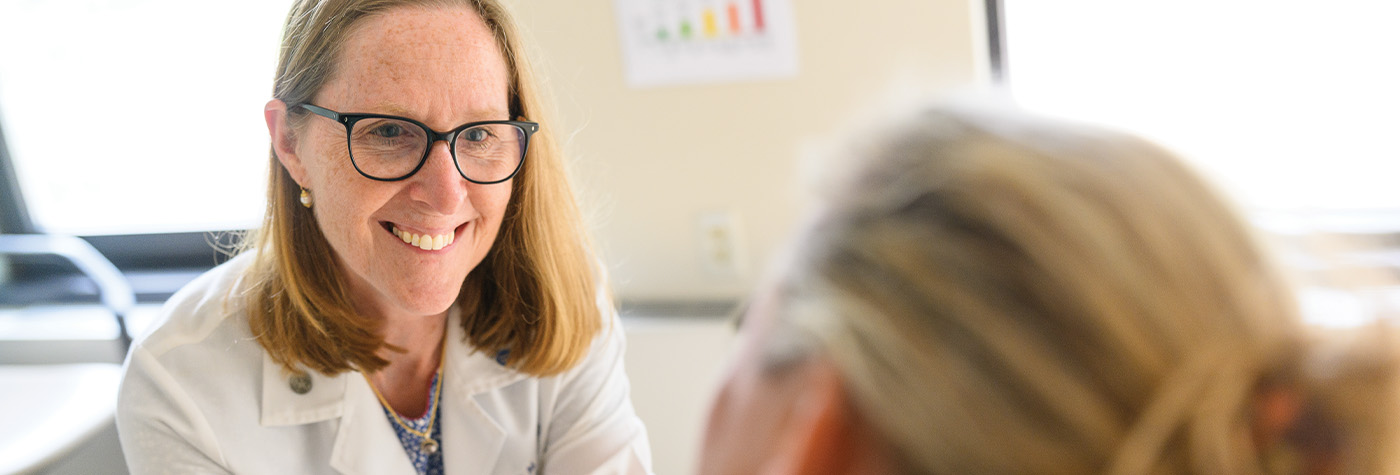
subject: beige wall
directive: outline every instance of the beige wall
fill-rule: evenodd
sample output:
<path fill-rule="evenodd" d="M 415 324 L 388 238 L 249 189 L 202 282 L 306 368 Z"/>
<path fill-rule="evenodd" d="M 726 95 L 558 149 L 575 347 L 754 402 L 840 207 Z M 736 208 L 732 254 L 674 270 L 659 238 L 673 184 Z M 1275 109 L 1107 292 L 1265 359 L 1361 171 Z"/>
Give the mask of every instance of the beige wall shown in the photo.
<path fill-rule="evenodd" d="M 575 175 L 619 297 L 634 300 L 682 300 L 733 299 L 745 295 L 794 224 L 801 209 L 798 169 L 804 144 L 831 133 L 884 98 L 892 87 L 938 92 L 964 88 L 986 80 L 982 0 L 793 0 L 799 48 L 799 75 L 792 79 L 634 90 L 625 85 L 613 0 L 514 0 L 515 11 L 536 47 L 542 73 L 559 102 L 558 124 L 545 124 L 563 140 L 575 159 Z M 732 276 L 714 272 L 703 264 L 698 220 L 704 213 L 729 212 L 736 216 L 742 272 Z"/>

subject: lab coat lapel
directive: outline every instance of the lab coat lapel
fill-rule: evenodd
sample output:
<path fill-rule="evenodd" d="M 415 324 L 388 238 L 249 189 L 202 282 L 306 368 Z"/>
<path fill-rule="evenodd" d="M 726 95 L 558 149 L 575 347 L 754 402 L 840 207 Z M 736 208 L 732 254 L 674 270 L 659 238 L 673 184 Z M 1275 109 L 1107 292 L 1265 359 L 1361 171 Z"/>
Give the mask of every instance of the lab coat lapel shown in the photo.
<path fill-rule="evenodd" d="M 332 448 L 330 466 L 343 474 L 392 474 L 417 475 L 412 466 L 377 399 L 360 373 L 352 371 L 329 377 L 313 371 L 304 371 L 305 382 L 300 385 L 303 392 L 299 393 L 293 388 L 292 379 L 270 356 L 264 355 L 261 424 L 268 427 L 310 424 L 326 421 L 339 417 L 339 426 Z"/>
<path fill-rule="evenodd" d="M 525 378 L 522 374 L 509 370 L 497 362 L 495 358 L 472 350 L 462 329 L 458 310 L 454 306 L 449 316 L 444 374 L 446 375 L 443 389 L 442 424 L 445 474 L 454 475 L 484 475 L 493 473 L 498 459 L 507 439 L 506 431 L 493 415 L 486 412 L 476 399 L 476 395 L 493 390 Z"/>
<path fill-rule="evenodd" d="M 270 427 L 310 424 L 339 417 L 344 410 L 346 372 L 336 376 L 328 376 L 304 369 L 299 375 L 288 374 L 280 365 L 264 352 L 260 425 Z M 298 385 L 301 392 L 297 392 Z"/>
<path fill-rule="evenodd" d="M 388 419 L 365 379 L 357 373 L 346 373 L 345 408 L 333 448 L 330 465 L 343 474 L 406 475 L 417 475 Z"/>
<path fill-rule="evenodd" d="M 443 399 L 455 402 L 443 406 L 441 415 L 443 419 L 444 465 L 445 473 L 455 475 L 483 475 L 492 473 L 499 455 L 506 442 L 506 432 L 491 416 L 486 413 L 470 394 L 463 393 L 460 387 L 444 387 Z"/>

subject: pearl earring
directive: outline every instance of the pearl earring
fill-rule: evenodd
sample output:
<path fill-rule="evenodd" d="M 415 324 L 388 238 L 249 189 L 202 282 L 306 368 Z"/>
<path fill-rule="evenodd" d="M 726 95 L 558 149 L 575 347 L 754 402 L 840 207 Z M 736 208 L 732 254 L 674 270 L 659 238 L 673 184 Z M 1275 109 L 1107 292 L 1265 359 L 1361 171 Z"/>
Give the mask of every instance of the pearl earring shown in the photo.
<path fill-rule="evenodd" d="M 302 187 L 300 195 L 300 202 L 303 207 L 310 209 L 312 206 L 312 199 L 309 190 Z"/>

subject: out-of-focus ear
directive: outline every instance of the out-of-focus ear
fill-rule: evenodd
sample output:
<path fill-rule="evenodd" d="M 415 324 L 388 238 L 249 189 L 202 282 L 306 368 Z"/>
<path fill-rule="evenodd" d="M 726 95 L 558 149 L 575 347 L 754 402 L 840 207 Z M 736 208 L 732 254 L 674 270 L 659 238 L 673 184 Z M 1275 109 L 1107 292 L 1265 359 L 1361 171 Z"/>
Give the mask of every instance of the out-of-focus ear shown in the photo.
<path fill-rule="evenodd" d="M 273 149 L 277 158 L 288 171 L 292 178 L 302 187 L 308 187 L 305 178 L 305 167 L 296 152 L 296 141 L 294 132 L 289 122 L 289 111 L 286 103 L 278 99 L 271 99 L 265 106 L 264 113 Z"/>
<path fill-rule="evenodd" d="M 1267 387 L 1260 390 L 1255 398 L 1253 434 L 1256 447 L 1268 448 L 1282 441 L 1290 430 L 1294 427 L 1300 415 L 1303 411 L 1304 402 L 1298 392 L 1286 387 Z"/>
<path fill-rule="evenodd" d="M 1272 385 L 1259 389 L 1254 401 L 1253 435 L 1255 444 L 1265 465 L 1290 466 L 1289 470 L 1296 473 L 1319 474 L 1342 473 L 1348 462 L 1343 451 L 1342 432 L 1317 401 L 1309 401 L 1299 388 L 1282 385 Z"/>
<path fill-rule="evenodd" d="M 803 374 L 793 376 L 804 379 L 798 385 L 800 393 L 794 399 L 794 404 L 777 447 L 778 453 L 773 454 L 763 472 L 770 475 L 829 475 L 853 473 L 871 473 L 870 469 L 880 465 L 878 458 L 885 455 L 876 448 L 884 445 L 883 441 L 875 440 L 874 434 L 865 428 L 849 399 L 839 374 L 830 362 L 817 358 L 795 370 Z"/>

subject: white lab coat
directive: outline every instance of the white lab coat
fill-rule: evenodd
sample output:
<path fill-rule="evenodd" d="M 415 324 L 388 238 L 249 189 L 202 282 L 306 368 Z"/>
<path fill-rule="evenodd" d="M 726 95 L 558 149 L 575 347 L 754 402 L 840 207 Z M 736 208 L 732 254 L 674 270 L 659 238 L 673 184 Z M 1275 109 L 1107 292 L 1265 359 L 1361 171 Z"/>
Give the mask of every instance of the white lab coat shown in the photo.
<path fill-rule="evenodd" d="M 294 392 L 284 371 L 270 359 L 251 334 L 238 300 L 224 297 L 239 294 L 240 275 L 251 259 L 246 254 L 212 270 L 170 298 L 152 332 L 134 345 L 126 361 L 116 419 L 125 457 L 132 473 L 353 474 L 415 474 L 386 414 L 360 372 L 349 372 L 330 377 L 311 371 L 311 389 L 303 395 Z M 611 321 L 595 341 L 589 355 L 576 367 L 556 377 L 535 378 L 512 371 L 484 352 L 474 352 L 465 344 L 447 344 L 440 411 L 444 466 L 446 474 L 649 474 L 650 452 L 645 429 L 632 408 L 623 362 L 624 334 L 613 310 L 606 309 Z M 457 310 L 449 311 L 448 342 L 465 341 Z"/>

